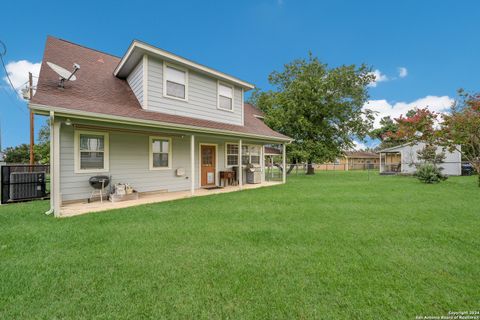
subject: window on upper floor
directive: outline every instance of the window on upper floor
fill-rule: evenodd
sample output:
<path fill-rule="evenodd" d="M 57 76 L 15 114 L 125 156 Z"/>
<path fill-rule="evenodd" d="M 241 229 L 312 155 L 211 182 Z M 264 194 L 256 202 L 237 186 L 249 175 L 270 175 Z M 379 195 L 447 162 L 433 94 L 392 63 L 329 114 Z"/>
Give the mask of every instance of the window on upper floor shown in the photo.
<path fill-rule="evenodd" d="M 171 98 L 183 100 L 187 100 L 188 94 L 188 71 L 185 69 L 167 64 L 166 62 L 164 65 L 164 96 Z"/>
<path fill-rule="evenodd" d="M 220 109 L 229 111 L 233 111 L 233 86 L 228 85 L 220 82 L 218 82 L 218 90 L 217 88 L 218 96 L 218 102 L 217 107 Z"/>

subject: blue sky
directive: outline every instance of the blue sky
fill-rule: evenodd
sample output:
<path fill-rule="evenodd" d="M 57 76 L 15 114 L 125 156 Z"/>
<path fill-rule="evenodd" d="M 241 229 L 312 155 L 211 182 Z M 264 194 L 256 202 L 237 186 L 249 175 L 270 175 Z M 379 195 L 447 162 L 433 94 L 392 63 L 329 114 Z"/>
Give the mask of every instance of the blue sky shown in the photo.
<path fill-rule="evenodd" d="M 306 57 L 309 50 L 330 66 L 366 63 L 376 70 L 378 82 L 370 87 L 371 100 L 369 106 L 381 115 L 399 115 L 412 107 L 429 105 L 433 110 L 442 111 L 452 102 L 457 88 L 462 87 L 470 91 L 478 90 L 478 76 L 480 72 L 480 43 L 477 38 L 480 30 L 480 1 L 302 1 L 280 0 L 240 1 L 177 1 L 164 2 L 122 1 L 103 2 L 99 1 L 63 2 L 36 1 L 17 3 L 10 0 L 2 4 L 2 30 L 0 38 L 9 48 L 4 59 L 16 83 L 21 84 L 25 79 L 29 68 L 39 73 L 35 63 L 41 62 L 46 35 L 52 35 L 119 56 L 123 55 L 132 39 L 139 39 L 253 83 L 264 89 L 268 88 L 267 75 L 274 70 L 280 70 L 284 64 L 296 58 Z M 3 147 L 28 142 L 28 115 L 25 102 L 16 97 L 4 80 L 5 73 L 0 69 L 0 111 Z M 37 121 L 38 128 L 43 119 Z"/>

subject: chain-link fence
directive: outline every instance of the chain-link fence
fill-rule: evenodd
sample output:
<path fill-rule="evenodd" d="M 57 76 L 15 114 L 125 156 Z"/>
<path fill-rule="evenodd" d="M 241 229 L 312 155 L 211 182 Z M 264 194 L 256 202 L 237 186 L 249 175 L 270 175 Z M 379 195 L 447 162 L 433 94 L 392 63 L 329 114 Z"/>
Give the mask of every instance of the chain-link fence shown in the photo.
<path fill-rule="evenodd" d="M 413 174 L 421 163 L 381 163 L 383 164 L 375 163 L 329 163 L 327 164 L 313 164 L 315 171 L 361 171 L 378 172 L 381 174 Z M 445 162 L 438 165 L 438 166 L 443 168 L 444 173 L 448 175 L 470 175 L 477 174 L 469 162 Z M 265 165 L 265 181 L 282 181 L 282 168 L 281 163 L 274 162 L 276 163 Z M 307 171 L 307 164 L 302 163 L 300 164 L 287 164 L 287 175 L 292 175 L 305 174 Z"/>

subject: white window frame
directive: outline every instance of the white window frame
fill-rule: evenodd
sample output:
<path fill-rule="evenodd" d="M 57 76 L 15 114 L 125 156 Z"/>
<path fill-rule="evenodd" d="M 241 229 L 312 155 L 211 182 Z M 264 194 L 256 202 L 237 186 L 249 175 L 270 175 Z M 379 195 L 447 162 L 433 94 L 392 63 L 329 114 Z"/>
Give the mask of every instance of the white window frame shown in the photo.
<path fill-rule="evenodd" d="M 251 144 L 246 144 L 242 143 L 242 147 L 246 146 L 249 148 L 253 146 L 254 146 L 259 148 L 259 161 L 258 165 L 262 165 L 263 149 L 263 145 Z M 230 168 L 234 166 L 238 166 L 238 161 L 236 165 L 228 165 L 228 156 L 227 152 L 228 144 L 237 145 L 238 147 L 238 143 L 232 142 L 226 142 L 225 145 L 225 156 L 224 163 L 226 168 Z M 242 161 L 242 167 L 245 167 L 246 165 L 247 164 Z M 251 162 L 251 154 L 248 155 L 249 159 L 249 162 Z M 241 155 L 242 157 L 243 155 L 240 151 Z"/>
<path fill-rule="evenodd" d="M 94 131 L 74 130 L 74 173 L 92 173 L 109 172 L 109 132 Z M 80 144 L 80 135 L 99 135 L 104 137 L 104 169 L 81 169 Z"/>
<path fill-rule="evenodd" d="M 234 166 L 238 166 L 239 159 L 238 158 L 238 152 L 236 153 L 237 159 L 237 164 L 235 165 L 228 165 L 228 146 L 229 144 L 238 146 L 237 147 L 237 151 L 239 146 L 238 143 L 234 143 L 226 142 L 225 145 L 225 149 L 224 147 L 225 153 L 225 161 L 224 163 L 226 168 L 230 168 Z M 233 155 L 232 153 L 231 155 Z"/>
<path fill-rule="evenodd" d="M 183 101 L 188 101 L 189 78 L 189 74 L 188 69 L 185 68 L 174 64 L 169 63 L 164 61 L 163 64 L 163 96 L 166 98 L 178 100 Z M 179 70 L 185 72 L 185 98 L 182 98 L 168 95 L 167 92 L 167 78 L 166 76 L 168 67 Z"/>
<path fill-rule="evenodd" d="M 153 171 L 160 170 L 171 170 L 172 168 L 172 149 L 173 151 L 172 144 L 172 138 L 170 137 L 158 136 L 149 136 L 149 170 Z M 169 141 L 168 162 L 168 167 L 154 167 L 153 164 L 153 153 L 152 144 L 153 140 L 167 140 Z"/>
<path fill-rule="evenodd" d="M 233 114 L 234 110 L 235 94 L 235 89 L 233 85 L 217 80 L 217 109 L 224 111 L 232 112 Z M 232 102 L 232 109 L 227 109 L 220 107 L 220 85 L 227 87 L 230 87 L 232 91 L 232 98 L 231 96 Z"/>

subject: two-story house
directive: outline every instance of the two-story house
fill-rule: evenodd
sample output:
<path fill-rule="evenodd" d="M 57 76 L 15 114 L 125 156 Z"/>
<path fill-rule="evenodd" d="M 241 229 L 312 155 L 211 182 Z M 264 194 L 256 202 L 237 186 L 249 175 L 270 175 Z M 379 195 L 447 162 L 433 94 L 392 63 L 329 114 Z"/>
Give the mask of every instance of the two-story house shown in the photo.
<path fill-rule="evenodd" d="M 49 116 L 51 128 L 51 208 L 57 216 L 61 215 L 62 203 L 86 199 L 91 193 L 92 189 L 88 181 L 93 175 L 107 175 L 112 177 L 112 183 L 119 182 L 132 184 L 139 192 L 191 190 L 192 196 L 197 188 L 219 185 L 219 171 L 226 170 L 234 166 L 242 168 L 246 163 L 259 165 L 264 173 L 264 145 L 283 144 L 283 149 L 291 139 L 269 128 L 261 119 L 261 112 L 251 105 L 244 103 L 244 93 L 254 88 L 253 84 L 139 41 L 132 42 L 125 55 L 121 58 L 53 37 L 48 37 L 46 45 L 36 92 L 28 105 L 34 113 Z M 59 87 L 59 76 L 48 66 L 47 61 L 68 69 L 75 63 L 80 65 L 75 81 L 66 81 L 63 88 Z M 240 186 L 245 182 L 243 170 L 238 170 L 237 180 Z"/>

